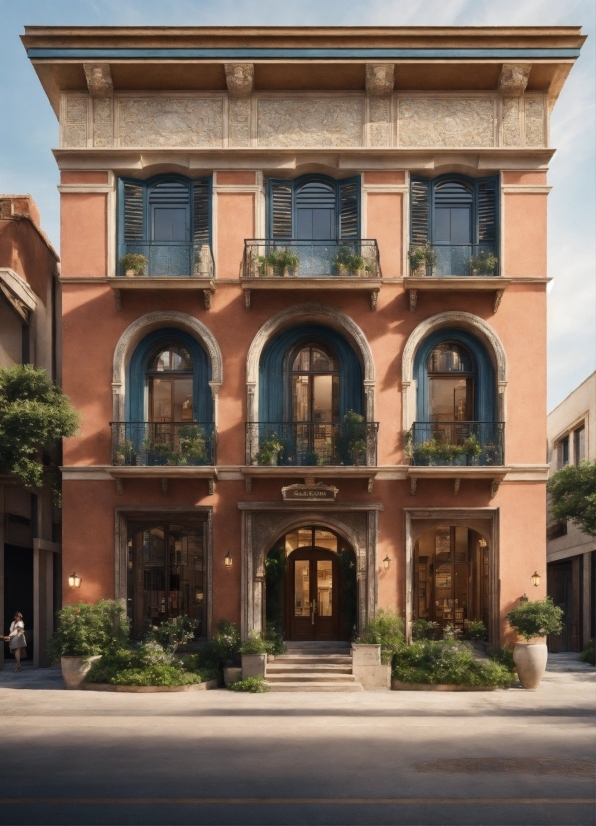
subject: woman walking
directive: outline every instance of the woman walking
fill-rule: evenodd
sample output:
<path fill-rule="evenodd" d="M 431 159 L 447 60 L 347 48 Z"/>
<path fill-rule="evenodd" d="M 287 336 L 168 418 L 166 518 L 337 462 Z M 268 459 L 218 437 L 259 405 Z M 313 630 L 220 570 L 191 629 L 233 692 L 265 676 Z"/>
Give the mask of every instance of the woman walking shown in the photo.
<path fill-rule="evenodd" d="M 24 623 L 22 613 L 16 612 L 10 627 L 9 635 L 4 637 L 4 640 L 9 642 L 10 649 L 14 654 L 16 662 L 15 672 L 21 671 L 21 657 L 26 658 L 26 640 L 24 632 Z"/>

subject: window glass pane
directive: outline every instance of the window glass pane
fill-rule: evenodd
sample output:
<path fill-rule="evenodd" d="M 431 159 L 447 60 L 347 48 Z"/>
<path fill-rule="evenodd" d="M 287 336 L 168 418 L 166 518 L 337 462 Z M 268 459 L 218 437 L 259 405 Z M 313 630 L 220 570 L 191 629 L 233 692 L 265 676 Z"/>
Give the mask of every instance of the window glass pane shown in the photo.
<path fill-rule="evenodd" d="M 294 375 L 292 378 L 292 419 L 296 422 L 304 422 L 310 420 L 310 381 L 309 376 L 303 375 Z"/>
<path fill-rule="evenodd" d="M 319 547 L 322 547 L 332 551 L 337 552 L 338 548 L 338 541 L 336 536 L 332 532 L 320 529 L 315 529 L 315 535 L 314 544 Z"/>
<path fill-rule="evenodd" d="M 451 342 L 446 342 L 438 345 L 431 352 L 428 366 L 429 372 L 472 372 L 472 363 L 465 349 Z"/>
<path fill-rule="evenodd" d="M 172 380 L 152 379 L 152 401 L 151 420 L 157 422 L 167 422 L 172 421 Z"/>
<path fill-rule="evenodd" d="M 292 370 L 299 372 L 305 371 L 305 372 L 310 370 L 310 347 L 305 347 L 298 353 L 294 360 L 293 366 Z"/>
<path fill-rule="evenodd" d="M 298 617 L 309 616 L 310 612 L 310 581 L 309 574 L 310 560 L 297 560 L 294 563 L 295 569 L 294 606 L 294 615 Z"/>
<path fill-rule="evenodd" d="M 331 372 L 337 370 L 335 360 L 323 351 L 317 348 L 312 348 L 312 363 L 311 370 L 317 372 Z"/>
<path fill-rule="evenodd" d="M 567 436 L 559 442 L 558 450 L 559 456 L 559 466 L 561 467 L 566 466 L 569 462 L 569 437 Z"/>
<path fill-rule="evenodd" d="M 468 208 L 453 208 L 450 210 L 451 216 L 451 229 L 450 244 L 462 244 L 466 245 L 471 243 L 471 210 Z"/>
<path fill-rule="evenodd" d="M 574 431 L 574 460 L 575 464 L 580 464 L 585 458 L 585 426 L 582 426 Z"/>
<path fill-rule="evenodd" d="M 183 379 L 179 378 L 172 382 L 173 387 L 174 421 L 193 421 L 193 380 L 190 378 Z"/>
<path fill-rule="evenodd" d="M 435 552 L 438 560 L 445 561 L 451 558 L 451 532 L 450 527 L 446 526 L 444 527 L 437 527 L 435 534 Z"/>
<path fill-rule="evenodd" d="M 468 529 L 464 527 L 455 527 L 455 560 L 458 562 L 467 562 L 468 558 Z"/>
<path fill-rule="evenodd" d="M 316 375 L 312 377 L 313 385 L 313 422 L 333 422 L 333 408 L 332 401 L 333 397 L 332 388 L 332 377 L 329 375 Z"/>
<path fill-rule="evenodd" d="M 436 209 L 434 219 L 434 241 L 441 243 L 450 243 L 450 209 Z"/>
<path fill-rule="evenodd" d="M 188 371 L 193 369 L 192 357 L 187 349 L 180 345 L 171 345 L 157 353 L 151 360 L 149 364 L 149 370 L 158 372 L 167 371 Z"/>
<path fill-rule="evenodd" d="M 317 560 L 317 611 L 318 615 L 328 617 L 332 616 L 332 564 L 331 560 Z"/>
<path fill-rule="evenodd" d="M 327 240 L 335 237 L 335 210 L 327 209 L 317 209 L 313 211 L 313 218 L 312 223 L 313 227 L 312 234 L 312 239 L 323 240 Z"/>
<path fill-rule="evenodd" d="M 298 547 L 298 533 L 299 532 L 296 531 L 286 534 L 285 538 L 285 542 L 286 556 Z"/>
<path fill-rule="evenodd" d="M 313 539 L 312 536 L 312 528 L 300 528 L 298 531 L 298 547 L 308 547 L 312 546 Z"/>
<path fill-rule="evenodd" d="M 137 534 L 138 539 L 142 544 L 143 576 L 143 625 L 156 624 L 163 619 L 166 611 L 165 570 L 165 532 L 163 527 L 155 527 Z"/>
<path fill-rule="evenodd" d="M 431 422 L 445 422 L 470 421 L 473 413 L 473 380 L 450 378 L 429 378 L 429 417 Z"/>
<path fill-rule="evenodd" d="M 183 208 L 169 208 L 155 207 L 153 211 L 153 241 L 170 242 L 176 241 L 183 242 L 187 241 L 187 210 Z"/>

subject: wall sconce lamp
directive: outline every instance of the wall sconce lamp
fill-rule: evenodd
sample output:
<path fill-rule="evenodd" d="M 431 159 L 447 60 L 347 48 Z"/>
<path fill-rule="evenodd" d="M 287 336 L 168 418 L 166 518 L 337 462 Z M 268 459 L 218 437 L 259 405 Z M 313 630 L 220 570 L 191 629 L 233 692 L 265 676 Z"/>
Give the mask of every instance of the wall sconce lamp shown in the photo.
<path fill-rule="evenodd" d="M 534 586 L 537 587 L 539 586 L 541 578 L 537 571 L 535 571 L 531 578 Z"/>
<path fill-rule="evenodd" d="M 68 582 L 70 587 L 79 588 L 81 585 L 82 580 L 80 576 L 74 571 L 68 578 Z"/>
<path fill-rule="evenodd" d="M 389 570 L 390 564 L 390 559 L 387 554 L 387 556 L 383 559 L 383 563 L 385 570 Z"/>
<path fill-rule="evenodd" d="M 232 567 L 233 562 L 232 557 L 229 550 L 224 558 L 224 566 L 228 569 Z"/>

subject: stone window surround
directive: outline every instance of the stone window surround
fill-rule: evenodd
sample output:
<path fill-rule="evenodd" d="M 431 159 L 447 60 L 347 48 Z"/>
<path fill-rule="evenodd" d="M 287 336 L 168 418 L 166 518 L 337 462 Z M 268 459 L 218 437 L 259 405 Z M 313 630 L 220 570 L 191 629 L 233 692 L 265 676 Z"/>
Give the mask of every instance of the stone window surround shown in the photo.
<path fill-rule="evenodd" d="M 173 506 L 161 508 L 143 505 L 132 505 L 115 509 L 114 570 L 114 599 L 123 601 L 126 605 L 127 594 L 128 548 L 128 520 L 138 520 L 148 516 L 152 519 L 165 519 L 194 518 L 201 517 L 205 520 L 204 541 L 204 597 L 207 603 L 206 612 L 206 635 L 209 640 L 212 635 L 213 597 L 213 508 L 209 506 Z"/>
<path fill-rule="evenodd" d="M 413 619 L 413 583 L 414 545 L 418 538 L 427 531 L 446 524 L 470 528 L 480 534 L 487 543 L 489 552 L 488 617 L 489 615 L 488 640 L 492 648 L 500 647 L 500 628 L 499 529 L 500 508 L 404 508 L 405 587 L 405 611 L 407 640 L 411 641 L 411 627 Z"/>

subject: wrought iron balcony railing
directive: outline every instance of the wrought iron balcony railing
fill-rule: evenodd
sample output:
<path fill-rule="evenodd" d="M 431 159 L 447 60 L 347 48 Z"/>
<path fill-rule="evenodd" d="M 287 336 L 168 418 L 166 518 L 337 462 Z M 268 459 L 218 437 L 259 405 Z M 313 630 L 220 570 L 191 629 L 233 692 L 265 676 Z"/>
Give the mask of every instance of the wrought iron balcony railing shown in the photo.
<path fill-rule="evenodd" d="M 183 422 L 112 422 L 111 426 L 112 440 L 112 466 L 198 466 L 215 464 L 216 450 L 216 433 L 213 423 Z"/>
<path fill-rule="evenodd" d="M 128 270 L 131 274 L 143 276 L 179 277 L 191 277 L 214 278 L 214 265 L 212 252 L 209 244 L 173 242 L 164 243 L 154 242 L 136 241 L 124 244 L 124 255 L 141 255 L 147 260 L 142 266 L 142 271 L 138 272 Z M 119 275 L 127 275 L 126 265 L 119 263 Z"/>
<path fill-rule="evenodd" d="M 407 438 L 407 446 L 413 466 L 502 466 L 504 462 L 504 422 L 415 422 Z"/>
<path fill-rule="evenodd" d="M 378 246 L 376 240 L 342 239 L 338 240 L 258 239 L 247 239 L 245 243 L 243 262 L 243 277 L 318 277 L 347 276 L 363 278 L 378 278 L 382 276 L 380 265 Z"/>
<path fill-rule="evenodd" d="M 340 424 L 303 422 L 287 422 L 269 423 L 246 423 L 246 464 L 264 466 L 376 466 L 377 460 L 377 440 L 378 422 L 345 422 Z"/>
<path fill-rule="evenodd" d="M 482 244 L 454 245 L 431 245 L 421 246 L 411 245 L 409 252 L 410 276 L 435 276 L 439 277 L 470 276 L 484 276 L 493 277 L 499 275 L 499 265 L 496 245 L 484 243 Z"/>

